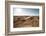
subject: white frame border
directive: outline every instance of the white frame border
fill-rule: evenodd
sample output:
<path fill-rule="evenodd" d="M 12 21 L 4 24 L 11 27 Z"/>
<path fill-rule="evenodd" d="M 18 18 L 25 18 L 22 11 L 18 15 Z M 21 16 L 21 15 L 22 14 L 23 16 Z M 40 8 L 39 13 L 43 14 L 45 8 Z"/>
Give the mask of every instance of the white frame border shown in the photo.
<path fill-rule="evenodd" d="M 31 31 L 42 30 L 42 6 L 31 6 L 33 5 L 28 6 L 24 5 L 26 6 L 22 5 L 10 5 L 10 32 L 22 31 Z M 39 8 L 40 9 L 39 12 L 39 18 L 40 16 L 39 23 L 39 27 L 29 27 L 17 28 L 13 28 L 13 9 L 14 7 L 19 8 L 35 8 L 35 9 Z"/>

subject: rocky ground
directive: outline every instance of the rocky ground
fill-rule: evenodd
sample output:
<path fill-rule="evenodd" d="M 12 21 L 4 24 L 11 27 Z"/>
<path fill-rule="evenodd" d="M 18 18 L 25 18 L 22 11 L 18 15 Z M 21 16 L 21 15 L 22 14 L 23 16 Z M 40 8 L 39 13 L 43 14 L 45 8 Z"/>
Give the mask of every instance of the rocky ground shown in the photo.
<path fill-rule="evenodd" d="M 14 16 L 14 28 L 19 27 L 38 27 L 39 25 L 39 16 Z"/>

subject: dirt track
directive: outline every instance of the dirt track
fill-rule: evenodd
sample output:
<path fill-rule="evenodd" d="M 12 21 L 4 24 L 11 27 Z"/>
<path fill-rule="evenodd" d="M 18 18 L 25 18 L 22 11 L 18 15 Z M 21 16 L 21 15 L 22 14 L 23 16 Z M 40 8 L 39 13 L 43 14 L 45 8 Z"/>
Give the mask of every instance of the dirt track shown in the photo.
<path fill-rule="evenodd" d="M 14 28 L 19 27 L 38 27 L 39 25 L 39 16 L 14 16 Z"/>

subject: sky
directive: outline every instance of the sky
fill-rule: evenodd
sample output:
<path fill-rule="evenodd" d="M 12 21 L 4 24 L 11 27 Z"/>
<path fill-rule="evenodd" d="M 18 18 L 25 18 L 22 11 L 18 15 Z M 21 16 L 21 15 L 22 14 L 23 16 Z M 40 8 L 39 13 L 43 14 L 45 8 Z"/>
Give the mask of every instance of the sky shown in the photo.
<path fill-rule="evenodd" d="M 14 8 L 13 11 L 13 15 L 16 16 L 39 16 L 39 9 L 27 8 Z"/>

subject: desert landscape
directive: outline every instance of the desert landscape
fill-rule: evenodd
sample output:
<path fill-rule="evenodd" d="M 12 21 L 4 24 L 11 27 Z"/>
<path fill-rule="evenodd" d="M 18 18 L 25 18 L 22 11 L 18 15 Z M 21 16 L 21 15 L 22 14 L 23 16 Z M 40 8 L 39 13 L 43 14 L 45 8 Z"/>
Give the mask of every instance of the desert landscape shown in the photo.
<path fill-rule="evenodd" d="M 21 27 L 39 27 L 39 16 L 12 16 L 14 17 L 13 21 L 14 19 L 13 23 L 14 23 L 13 27 L 14 25 L 14 28 Z"/>

